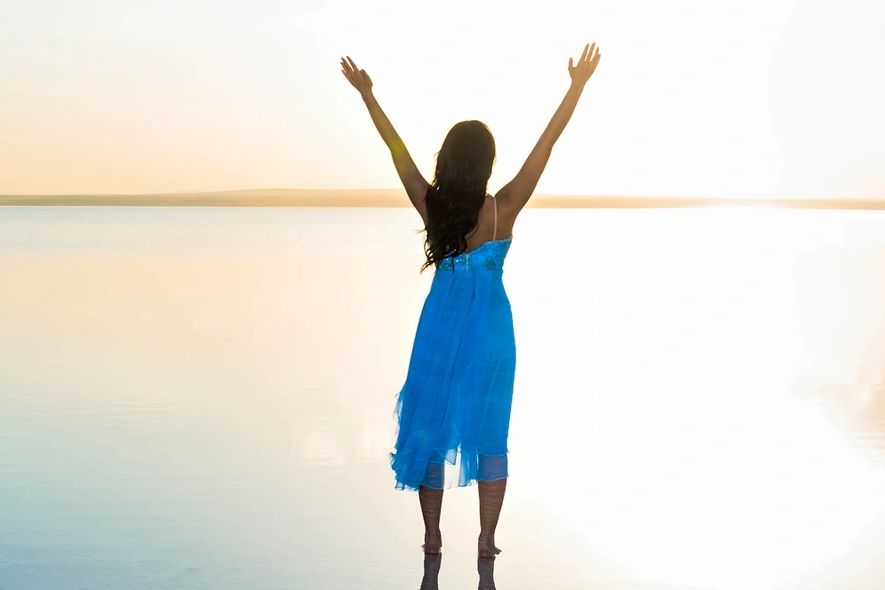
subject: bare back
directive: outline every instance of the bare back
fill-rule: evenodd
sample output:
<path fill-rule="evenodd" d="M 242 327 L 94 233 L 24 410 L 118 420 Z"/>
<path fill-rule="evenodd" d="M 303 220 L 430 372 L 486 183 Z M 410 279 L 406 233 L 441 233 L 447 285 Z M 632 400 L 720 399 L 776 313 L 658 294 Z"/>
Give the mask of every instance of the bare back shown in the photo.
<path fill-rule="evenodd" d="M 499 191 L 495 196 L 488 194 L 480 211 L 476 228 L 467 237 L 467 251 L 471 251 L 487 241 L 505 239 L 511 236 L 515 218 L 512 210 L 502 197 L 503 193 Z"/>

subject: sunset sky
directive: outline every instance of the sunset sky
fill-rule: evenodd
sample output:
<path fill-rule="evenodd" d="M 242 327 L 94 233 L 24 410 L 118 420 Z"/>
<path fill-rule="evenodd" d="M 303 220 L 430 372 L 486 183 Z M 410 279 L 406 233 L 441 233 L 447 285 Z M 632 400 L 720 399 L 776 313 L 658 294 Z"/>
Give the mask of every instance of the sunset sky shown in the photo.
<path fill-rule="evenodd" d="M 607 195 L 885 198 L 885 78 L 880 61 L 885 54 L 885 8 L 877 2 L 853 0 L 837 2 L 783 0 L 573 3 L 548 0 L 527 11 L 510 2 L 227 1 L 35 0 L 0 4 L 0 194 L 136 193 L 276 188 L 398 188 L 397 174 L 360 98 L 339 71 L 338 58 L 348 54 L 372 76 L 376 96 L 429 181 L 444 134 L 456 121 L 475 118 L 486 122 L 497 139 L 498 157 L 489 188 L 496 191 L 518 170 L 568 88 L 567 58 L 578 57 L 585 43 L 595 41 L 604 55 L 536 190 L 541 193 Z"/>

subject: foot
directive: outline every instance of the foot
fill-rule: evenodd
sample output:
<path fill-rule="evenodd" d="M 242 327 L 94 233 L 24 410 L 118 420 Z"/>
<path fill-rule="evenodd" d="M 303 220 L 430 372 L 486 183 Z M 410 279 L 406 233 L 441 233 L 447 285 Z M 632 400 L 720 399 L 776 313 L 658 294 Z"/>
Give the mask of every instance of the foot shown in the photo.
<path fill-rule="evenodd" d="M 422 546 L 425 554 L 433 554 L 440 553 L 442 544 L 441 533 L 438 531 L 434 533 L 425 533 L 425 542 Z"/>
<path fill-rule="evenodd" d="M 478 551 L 479 557 L 487 558 L 488 557 L 493 557 L 501 552 L 501 549 L 495 546 L 493 537 L 490 537 L 480 534 L 478 542 Z"/>

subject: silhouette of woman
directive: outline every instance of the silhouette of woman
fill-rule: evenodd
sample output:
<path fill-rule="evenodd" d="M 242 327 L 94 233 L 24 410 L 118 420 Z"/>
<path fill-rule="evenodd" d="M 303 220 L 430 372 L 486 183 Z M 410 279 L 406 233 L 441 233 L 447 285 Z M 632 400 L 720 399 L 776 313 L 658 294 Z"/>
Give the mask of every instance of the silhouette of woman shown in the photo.
<path fill-rule="evenodd" d="M 485 124 L 475 120 L 458 122 L 449 131 L 437 156 L 435 175 L 432 185 L 421 175 L 402 140 L 372 94 L 372 78 L 349 57 L 340 59 L 343 76 L 358 90 L 377 129 L 389 149 L 398 174 L 410 200 L 425 223 L 425 262 L 420 271 L 434 264 L 434 278 L 419 319 L 405 384 L 397 395 L 394 413 L 397 420 L 396 451 L 389 454 L 397 488 L 418 491 L 425 527 L 424 553 L 439 553 L 442 545 L 439 521 L 444 483 L 444 462 L 454 465 L 460 456 L 458 487 L 477 482 L 480 507 L 479 557 L 491 557 L 501 552 L 493 542 L 508 477 L 507 446 L 516 357 L 511 306 L 502 282 L 503 262 L 510 247 L 515 219 L 532 195 L 556 142 L 570 118 L 587 81 L 595 70 L 601 55 L 595 45 L 586 45 L 576 65 L 569 57 L 570 88 L 517 175 L 493 196 L 486 192 L 495 156 L 495 141 Z"/>

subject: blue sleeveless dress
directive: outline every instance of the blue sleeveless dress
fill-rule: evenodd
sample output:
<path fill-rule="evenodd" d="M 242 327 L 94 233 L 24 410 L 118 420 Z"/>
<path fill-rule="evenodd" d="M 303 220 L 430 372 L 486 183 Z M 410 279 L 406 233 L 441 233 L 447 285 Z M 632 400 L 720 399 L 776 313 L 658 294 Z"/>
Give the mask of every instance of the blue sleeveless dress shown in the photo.
<path fill-rule="evenodd" d="M 390 453 L 390 463 L 395 475 L 395 488 L 417 491 L 421 485 L 439 489 L 454 487 L 454 481 L 445 482 L 444 462 L 454 466 L 460 458 L 457 486 L 467 486 L 478 480 L 489 481 L 508 477 L 507 444 L 515 370 L 515 343 L 511 306 L 502 281 L 503 263 L 512 241 L 511 237 L 487 241 L 470 251 L 438 261 L 419 319 L 405 383 L 396 396 L 394 416 L 397 421 L 395 451 Z"/>

